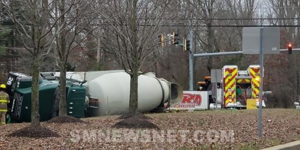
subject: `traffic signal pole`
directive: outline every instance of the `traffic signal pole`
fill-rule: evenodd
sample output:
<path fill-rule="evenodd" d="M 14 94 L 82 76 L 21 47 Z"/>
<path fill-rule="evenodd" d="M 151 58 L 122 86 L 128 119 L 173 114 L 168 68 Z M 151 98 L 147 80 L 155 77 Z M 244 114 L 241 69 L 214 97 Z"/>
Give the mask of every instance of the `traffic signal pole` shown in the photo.
<path fill-rule="evenodd" d="M 224 52 L 208 53 L 197 53 L 195 54 L 191 52 L 189 52 L 189 62 L 193 62 L 196 56 L 197 57 L 208 57 L 217 56 L 221 56 L 236 55 L 243 54 L 243 51 L 227 51 L 229 52 Z M 192 66 L 195 64 L 191 63 L 189 68 L 189 90 L 194 89 L 190 87 L 193 87 L 193 83 L 194 83 L 193 79 L 193 75 L 194 69 Z M 288 53 L 288 49 L 280 49 L 280 53 Z M 300 48 L 293 48 L 293 52 L 297 53 L 298 51 L 300 54 Z"/>
<path fill-rule="evenodd" d="M 241 51 L 232 51 L 228 52 L 224 52 L 210 53 L 200 53 L 192 55 L 195 57 L 202 57 L 215 56 L 219 56 L 232 55 L 243 54 L 243 52 Z"/>
<path fill-rule="evenodd" d="M 193 52 L 194 48 L 193 50 L 194 45 L 193 36 L 193 30 L 191 29 L 189 34 L 188 39 L 190 42 L 190 48 L 188 52 L 189 54 L 189 91 L 193 91 L 194 89 L 194 56 Z"/>

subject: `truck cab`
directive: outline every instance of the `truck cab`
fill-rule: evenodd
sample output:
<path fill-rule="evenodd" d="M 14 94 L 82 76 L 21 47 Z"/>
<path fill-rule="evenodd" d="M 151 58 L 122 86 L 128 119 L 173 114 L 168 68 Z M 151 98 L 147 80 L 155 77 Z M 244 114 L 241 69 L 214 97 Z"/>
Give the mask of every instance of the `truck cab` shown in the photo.
<path fill-rule="evenodd" d="M 30 122 L 31 118 L 31 95 L 32 91 L 31 86 L 32 77 L 21 73 L 10 72 L 8 77 L 7 86 L 7 90 L 10 97 L 10 104 L 8 105 L 9 109 L 9 114 L 13 122 Z M 39 109 L 40 117 L 41 121 L 45 121 L 52 118 L 56 107 L 55 104 L 58 105 L 55 101 L 57 100 L 59 83 L 58 79 L 52 77 L 41 75 L 39 82 Z M 81 84 L 74 81 L 67 81 L 67 85 L 66 89 L 67 93 L 67 113 L 71 116 L 80 118 L 85 117 L 86 109 L 85 101 L 86 91 L 86 87 Z"/>

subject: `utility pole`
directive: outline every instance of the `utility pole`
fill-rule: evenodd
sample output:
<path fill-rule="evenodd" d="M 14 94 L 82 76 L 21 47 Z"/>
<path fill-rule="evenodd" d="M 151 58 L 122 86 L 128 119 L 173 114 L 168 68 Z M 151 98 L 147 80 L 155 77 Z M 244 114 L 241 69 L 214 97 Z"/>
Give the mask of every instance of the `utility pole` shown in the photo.
<path fill-rule="evenodd" d="M 188 39 L 190 42 L 190 50 L 188 51 L 189 53 L 189 91 L 193 91 L 194 89 L 194 73 L 193 75 L 194 71 L 194 58 L 193 54 L 194 56 L 193 52 L 194 48 L 193 50 L 194 45 L 193 36 L 193 29 L 191 29 L 189 34 Z"/>

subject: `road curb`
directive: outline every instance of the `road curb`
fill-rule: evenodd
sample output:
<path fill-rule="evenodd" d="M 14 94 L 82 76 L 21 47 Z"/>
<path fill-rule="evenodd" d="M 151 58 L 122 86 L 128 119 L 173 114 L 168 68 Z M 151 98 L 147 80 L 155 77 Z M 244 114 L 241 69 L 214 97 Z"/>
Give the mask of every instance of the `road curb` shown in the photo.
<path fill-rule="evenodd" d="M 300 141 L 296 141 L 292 142 L 276 146 L 263 149 L 261 150 L 299 150 L 300 148 Z"/>

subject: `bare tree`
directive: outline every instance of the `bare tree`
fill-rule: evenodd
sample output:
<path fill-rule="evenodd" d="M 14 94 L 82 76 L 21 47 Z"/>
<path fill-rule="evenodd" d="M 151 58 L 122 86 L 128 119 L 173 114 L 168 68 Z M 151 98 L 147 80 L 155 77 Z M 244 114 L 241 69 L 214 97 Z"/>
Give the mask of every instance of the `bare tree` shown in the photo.
<path fill-rule="evenodd" d="M 198 37 L 202 37 L 198 39 L 203 46 L 202 47 L 203 50 L 209 52 L 214 52 L 216 47 L 215 47 L 214 43 L 215 39 L 214 32 L 214 28 L 212 28 L 213 21 L 213 17 L 214 19 L 216 8 L 215 10 L 216 4 L 216 0 L 191 0 L 187 1 L 189 2 L 188 8 L 194 10 L 190 13 L 192 13 L 192 18 L 199 18 L 199 20 L 195 21 L 198 23 L 196 24 L 201 24 L 205 25 L 205 30 L 203 31 L 207 33 L 200 32 L 196 33 Z M 212 67 L 212 58 L 210 57 L 209 56 L 207 66 L 207 70 L 210 71 Z"/>
<path fill-rule="evenodd" d="M 268 62 L 270 64 L 272 71 L 271 73 L 275 75 L 271 77 L 271 81 L 273 85 L 271 88 L 274 94 L 277 103 L 277 107 L 288 107 L 292 106 L 293 102 L 300 100 L 300 68 L 298 64 L 296 66 L 299 55 L 294 53 L 291 55 L 280 55 L 277 59 L 273 59 Z M 292 42 L 294 47 L 299 47 L 300 43 L 300 31 L 299 27 L 291 27 L 288 25 L 299 25 L 300 21 L 294 18 L 299 18 L 300 14 L 299 5 L 300 7 L 300 2 L 296 0 L 283 1 L 269 0 L 267 4 L 269 4 L 269 9 L 268 16 L 274 18 L 279 18 L 277 19 L 269 20 L 270 24 L 285 26 L 286 27 L 281 27 L 281 48 L 287 48 L 287 43 Z M 289 67 L 281 67 L 285 65 Z"/>
<path fill-rule="evenodd" d="M 56 47 L 58 67 L 60 71 L 60 78 L 59 111 L 59 116 L 67 116 L 66 93 L 66 74 L 69 56 L 71 52 L 74 47 L 82 42 L 82 39 L 85 39 L 86 35 L 87 34 L 83 34 L 83 30 L 85 30 L 84 25 L 89 24 L 91 18 L 87 19 L 88 17 L 92 17 L 89 7 L 92 1 L 88 2 L 81 0 L 56 0 L 55 3 L 55 12 L 53 18 L 58 21 L 55 27 L 56 35 Z M 78 35 L 81 34 L 81 36 Z"/>
<path fill-rule="evenodd" d="M 140 70 L 144 63 L 146 59 L 150 59 L 157 50 L 158 43 L 157 38 L 161 23 L 168 1 L 154 0 L 107 0 L 102 3 L 101 13 L 100 13 L 106 24 L 110 26 L 107 36 L 104 37 L 102 45 L 110 52 L 114 54 L 125 71 L 129 74 L 131 79 L 130 84 L 130 91 L 129 114 L 135 114 L 138 110 L 138 77 L 140 74 Z"/>
<path fill-rule="evenodd" d="M 39 103 L 39 70 L 42 58 L 49 53 L 50 49 L 51 50 L 54 39 L 51 35 L 52 35 L 52 28 L 55 26 L 49 26 L 49 6 L 52 4 L 45 0 L 13 0 L 15 1 L 9 0 L 2 0 L 1 3 L 5 8 L 10 18 L 12 19 L 16 26 L 17 32 L 19 33 L 23 44 L 26 49 L 31 55 L 32 60 L 31 65 L 32 80 L 31 111 L 31 125 L 35 127 L 40 126 Z"/>
<path fill-rule="evenodd" d="M 32 66 L 31 64 L 32 86 L 32 94 L 31 96 L 32 100 L 31 113 L 32 111 L 31 118 L 32 126 L 40 126 L 39 105 L 39 83 L 40 67 L 43 61 L 43 58 L 47 56 L 54 48 L 55 42 L 57 35 L 67 34 L 67 27 L 72 26 L 71 24 L 65 25 L 65 15 L 74 7 L 74 2 L 59 11 L 55 9 L 57 5 L 57 1 L 39 0 L 2 0 L 1 3 L 5 8 L 9 16 L 15 24 L 17 32 L 23 45 L 27 51 L 31 54 Z M 70 43 L 63 42 L 64 49 L 60 51 L 64 52 L 61 56 L 63 62 L 66 61 L 65 56 L 70 48 L 66 45 Z M 61 26 L 57 26 L 59 21 Z M 63 35 L 62 38 L 66 37 L 66 35 Z M 59 40 L 56 44 L 61 43 Z M 53 14 L 57 14 L 54 17 Z"/>
<path fill-rule="evenodd" d="M 230 51 L 240 49 L 241 45 L 242 28 L 230 28 L 225 26 L 229 24 L 232 25 L 239 25 L 248 24 L 254 16 L 254 10 L 255 0 L 244 1 L 242 0 L 227 0 L 223 1 L 217 0 L 188 0 L 189 4 L 187 9 L 192 8 L 191 14 L 191 18 L 192 22 L 200 26 L 199 28 L 195 27 L 194 30 L 197 30 L 196 35 L 197 42 L 199 43 L 201 49 L 206 52 L 211 52 L 222 51 L 230 49 Z M 209 72 L 214 66 L 213 63 L 213 59 L 209 56 L 206 68 Z M 213 27 L 217 25 L 221 25 L 218 27 Z"/>

